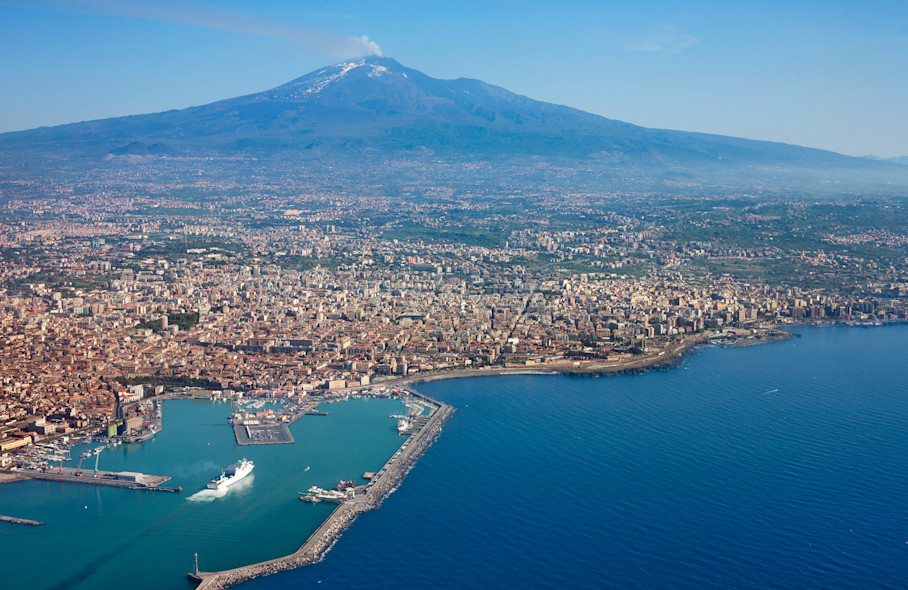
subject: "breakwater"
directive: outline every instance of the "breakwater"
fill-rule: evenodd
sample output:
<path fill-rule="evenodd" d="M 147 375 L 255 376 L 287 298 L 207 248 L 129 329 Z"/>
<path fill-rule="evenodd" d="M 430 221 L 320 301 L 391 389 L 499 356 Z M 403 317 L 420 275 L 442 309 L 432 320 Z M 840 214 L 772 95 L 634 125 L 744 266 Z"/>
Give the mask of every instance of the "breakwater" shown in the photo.
<path fill-rule="evenodd" d="M 440 434 L 443 425 L 454 412 L 454 408 L 415 392 L 409 392 L 414 396 L 434 405 L 436 409 L 420 430 L 412 434 L 358 496 L 339 505 L 297 551 L 290 555 L 255 564 L 218 572 L 196 572 L 189 574 L 189 578 L 199 583 L 197 590 L 220 590 L 253 578 L 296 568 L 319 561 L 359 514 L 379 507 L 384 498 L 400 484 L 410 469 Z"/>
<path fill-rule="evenodd" d="M 44 522 L 2 515 L 0 515 L 0 521 L 23 525 L 35 526 L 39 526 L 44 525 Z"/>

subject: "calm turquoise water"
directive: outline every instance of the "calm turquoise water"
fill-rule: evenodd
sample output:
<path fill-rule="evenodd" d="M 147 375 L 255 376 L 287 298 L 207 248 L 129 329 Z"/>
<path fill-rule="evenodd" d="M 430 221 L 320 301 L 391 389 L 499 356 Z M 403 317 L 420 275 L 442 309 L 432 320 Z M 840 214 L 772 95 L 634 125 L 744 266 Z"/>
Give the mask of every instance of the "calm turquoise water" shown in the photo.
<path fill-rule="evenodd" d="M 164 403 L 164 431 L 150 442 L 119 446 L 101 454 L 99 469 L 126 470 L 173 476 L 170 486 L 183 486 L 183 494 L 145 492 L 29 480 L 0 486 L 0 513 L 45 521 L 44 527 L 26 527 L 0 523 L 0 550 L 4 565 L 0 588 L 106 589 L 111 588 L 192 588 L 184 574 L 192 569 L 193 554 L 198 551 L 201 570 L 221 570 L 294 552 L 331 510 L 331 506 L 305 504 L 297 500 L 297 493 L 315 485 L 330 487 L 338 481 L 379 469 L 401 443 L 392 415 L 406 411 L 398 400 L 369 399 L 324 405 L 330 416 L 306 416 L 291 427 L 295 445 L 237 447 L 228 422 L 230 405 L 180 399 Z M 256 463 L 255 472 L 218 497 L 212 492 L 196 493 L 224 467 L 245 455 Z M 93 469 L 94 459 L 82 465 Z"/>
<path fill-rule="evenodd" d="M 523 376 L 446 381 L 421 386 L 424 391 L 459 407 L 440 438 L 381 509 L 361 516 L 320 564 L 247 582 L 242 590 L 318 587 L 466 588 L 905 588 L 908 552 L 908 325 L 873 329 L 851 328 L 803 329 L 799 339 L 746 349 L 705 349 L 686 359 L 682 368 L 642 375 L 600 378 Z"/>

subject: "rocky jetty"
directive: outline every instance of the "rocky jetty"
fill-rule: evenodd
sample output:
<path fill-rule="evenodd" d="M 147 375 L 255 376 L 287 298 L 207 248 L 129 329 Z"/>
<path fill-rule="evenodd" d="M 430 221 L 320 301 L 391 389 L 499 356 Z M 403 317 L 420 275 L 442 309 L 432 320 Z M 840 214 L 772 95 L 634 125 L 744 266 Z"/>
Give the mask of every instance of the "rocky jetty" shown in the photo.
<path fill-rule="evenodd" d="M 454 407 L 432 400 L 438 407 L 422 429 L 413 435 L 404 449 L 385 466 L 383 473 L 371 482 L 364 493 L 340 504 L 297 551 L 288 556 L 220 572 L 201 572 L 188 576 L 199 583 L 198 590 L 221 590 L 250 579 L 304 566 L 319 561 L 360 513 L 378 508 L 382 502 L 402 481 L 415 463 L 440 435 L 443 425 L 454 412 Z"/>

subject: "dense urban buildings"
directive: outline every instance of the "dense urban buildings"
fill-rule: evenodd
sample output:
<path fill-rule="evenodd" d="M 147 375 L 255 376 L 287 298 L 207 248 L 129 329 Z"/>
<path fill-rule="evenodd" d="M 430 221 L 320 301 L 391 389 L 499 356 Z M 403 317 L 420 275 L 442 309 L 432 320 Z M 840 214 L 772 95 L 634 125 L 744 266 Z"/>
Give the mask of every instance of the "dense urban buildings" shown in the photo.
<path fill-rule="evenodd" d="M 808 321 L 876 323 L 906 319 L 908 290 L 907 235 L 898 231 L 903 209 L 892 204 L 894 228 L 861 224 L 861 204 L 739 201 L 576 195 L 561 202 L 550 196 L 478 199 L 432 196 L 420 201 L 369 200 L 321 195 L 298 198 L 237 197 L 218 204 L 174 199 L 154 207 L 143 198 L 110 200 L 103 192 L 65 201 L 11 201 L 0 229 L 2 319 L 0 323 L 0 451 L 11 451 L 46 437 L 114 421 L 116 406 L 179 384 L 290 397 L 354 387 L 407 375 L 488 367 L 602 370 L 650 364 L 678 348 L 706 338 L 757 333 L 782 324 Z"/>

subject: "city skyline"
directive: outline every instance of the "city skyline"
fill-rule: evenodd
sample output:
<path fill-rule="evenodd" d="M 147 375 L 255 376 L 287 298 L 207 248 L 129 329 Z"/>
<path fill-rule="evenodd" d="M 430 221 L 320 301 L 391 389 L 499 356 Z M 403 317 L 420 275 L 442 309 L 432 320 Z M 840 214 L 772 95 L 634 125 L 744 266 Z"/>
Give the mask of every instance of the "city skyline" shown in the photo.
<path fill-rule="evenodd" d="M 248 6 L 241 3 L 118 3 L 91 1 L 0 2 L 4 53 L 20 57 L 1 66 L 6 89 L 0 94 L 0 132 L 102 118 L 183 108 L 272 88 L 322 66 L 366 53 L 382 54 L 439 78 L 474 77 L 532 98 L 565 105 L 642 126 L 703 132 L 790 143 L 853 155 L 908 156 L 908 116 L 901 107 L 908 85 L 899 74 L 908 64 L 908 39 L 901 24 L 907 8 L 893 1 L 858 7 L 835 2 L 818 8 L 802 2 L 792 7 L 773 2 L 756 8 L 722 7 L 699 1 L 681 8 L 665 2 L 652 2 L 630 8 L 580 2 L 557 8 L 534 2 L 465 3 L 457 7 L 430 7 L 401 2 L 375 7 L 358 1 L 296 7 L 277 1 Z"/>

